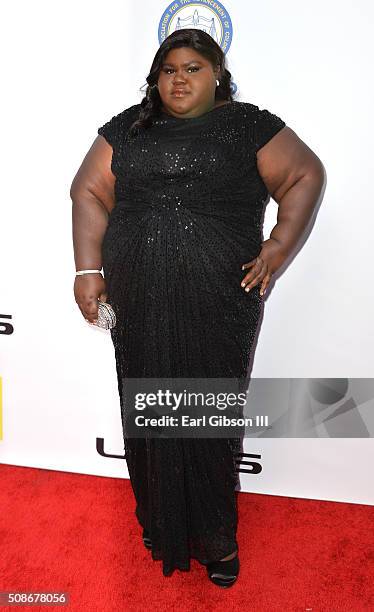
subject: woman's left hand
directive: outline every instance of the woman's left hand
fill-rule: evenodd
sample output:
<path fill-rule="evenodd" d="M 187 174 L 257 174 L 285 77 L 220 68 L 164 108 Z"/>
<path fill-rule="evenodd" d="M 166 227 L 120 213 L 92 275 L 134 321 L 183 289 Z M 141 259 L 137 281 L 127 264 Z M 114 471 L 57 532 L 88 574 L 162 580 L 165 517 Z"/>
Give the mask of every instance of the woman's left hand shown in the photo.
<path fill-rule="evenodd" d="M 259 283 L 261 282 L 260 295 L 263 295 L 270 281 L 272 275 L 282 264 L 285 260 L 286 256 L 281 250 L 279 242 L 274 239 L 270 238 L 262 243 L 262 249 L 259 255 L 253 260 L 247 263 L 243 264 L 242 269 L 243 270 L 253 267 L 242 280 L 241 285 L 247 292 Z"/>

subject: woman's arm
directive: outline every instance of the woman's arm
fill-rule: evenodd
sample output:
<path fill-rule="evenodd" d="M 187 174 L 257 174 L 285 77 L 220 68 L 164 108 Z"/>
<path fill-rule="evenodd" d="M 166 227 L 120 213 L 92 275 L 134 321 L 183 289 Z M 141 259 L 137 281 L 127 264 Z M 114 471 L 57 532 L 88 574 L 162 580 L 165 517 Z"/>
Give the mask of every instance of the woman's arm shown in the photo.
<path fill-rule="evenodd" d="M 112 148 L 102 136 L 98 136 L 89 150 L 72 182 L 70 190 L 70 196 L 72 200 L 72 228 L 74 255 L 76 270 L 91 269 L 100 270 L 102 266 L 101 246 L 108 222 L 108 216 L 114 205 L 114 186 L 115 178 L 111 171 Z M 101 274 L 88 274 L 75 277 L 74 290 L 75 299 L 83 315 L 88 321 L 93 322 L 97 316 L 97 299 L 105 300 L 105 281 Z"/>
<path fill-rule="evenodd" d="M 317 156 L 297 135 L 293 130 L 286 126 L 257 152 L 257 166 L 259 174 L 272 197 L 279 205 L 277 222 L 270 234 L 270 238 L 262 243 L 263 248 L 257 258 L 243 265 L 243 270 L 252 267 L 249 273 L 243 278 L 242 285 L 247 291 L 257 284 L 262 281 L 261 288 L 261 296 L 270 282 L 271 275 L 279 268 L 296 246 L 312 215 L 323 189 L 325 178 L 325 174 L 323 164 Z"/>

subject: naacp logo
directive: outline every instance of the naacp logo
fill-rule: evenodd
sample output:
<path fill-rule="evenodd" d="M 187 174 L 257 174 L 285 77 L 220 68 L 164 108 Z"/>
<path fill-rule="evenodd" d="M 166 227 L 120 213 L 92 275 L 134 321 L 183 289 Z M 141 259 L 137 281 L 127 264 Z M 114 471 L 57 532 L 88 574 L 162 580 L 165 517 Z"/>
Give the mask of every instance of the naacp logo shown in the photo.
<path fill-rule="evenodd" d="M 213 2 L 210 0 L 178 0 L 168 5 L 160 20 L 158 32 L 159 44 L 161 44 L 168 35 L 177 30 L 187 28 L 193 28 L 202 30 L 209 34 L 220 46 L 225 54 L 230 48 L 232 37 L 232 25 L 230 16 L 224 7 L 220 2 Z"/>

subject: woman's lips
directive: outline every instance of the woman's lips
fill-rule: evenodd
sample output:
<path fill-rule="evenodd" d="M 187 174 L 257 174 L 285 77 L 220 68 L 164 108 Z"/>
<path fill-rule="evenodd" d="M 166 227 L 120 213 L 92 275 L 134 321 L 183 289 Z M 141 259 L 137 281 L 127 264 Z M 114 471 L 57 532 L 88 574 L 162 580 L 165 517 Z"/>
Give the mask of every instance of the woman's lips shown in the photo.
<path fill-rule="evenodd" d="M 188 94 L 189 93 L 182 90 L 176 90 L 172 92 L 171 95 L 177 97 L 182 97 Z"/>

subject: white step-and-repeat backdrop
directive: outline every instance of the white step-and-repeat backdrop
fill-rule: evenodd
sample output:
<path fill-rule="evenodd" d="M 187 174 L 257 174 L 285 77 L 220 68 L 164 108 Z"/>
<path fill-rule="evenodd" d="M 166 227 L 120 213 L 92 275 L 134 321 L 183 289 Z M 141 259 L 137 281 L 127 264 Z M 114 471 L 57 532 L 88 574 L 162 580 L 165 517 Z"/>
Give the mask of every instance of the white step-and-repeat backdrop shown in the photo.
<path fill-rule="evenodd" d="M 316 384 L 325 387 L 327 402 L 311 396 L 285 407 L 283 417 L 291 425 L 292 437 L 254 436 L 245 440 L 241 477 L 241 490 L 267 494 L 374 504 L 374 489 L 371 467 L 374 463 L 372 394 L 358 392 L 357 378 L 374 379 L 371 263 L 374 210 L 371 200 L 373 170 L 372 73 L 372 35 L 374 8 L 368 0 L 359 3 L 317 0 L 309 5 L 290 0 L 251 3 L 246 0 L 225 0 L 224 4 L 211 0 L 144 1 L 70 2 L 59 5 L 39 1 L 3 6 L 3 34 L 2 161 L 1 293 L 0 297 L 1 345 L 1 426 L 0 459 L 2 463 L 127 478 L 113 348 L 109 333 L 86 324 L 73 298 L 74 267 L 71 231 L 70 184 L 100 125 L 125 108 L 140 101 L 151 60 L 163 39 L 179 25 L 206 29 L 224 49 L 237 91 L 234 98 L 256 104 L 277 114 L 319 155 L 327 171 L 327 187 L 317 216 L 291 262 L 267 296 L 251 374 L 252 378 L 293 379 L 319 379 Z M 277 205 L 272 199 L 267 207 L 263 235 L 267 237 L 276 221 Z"/>

